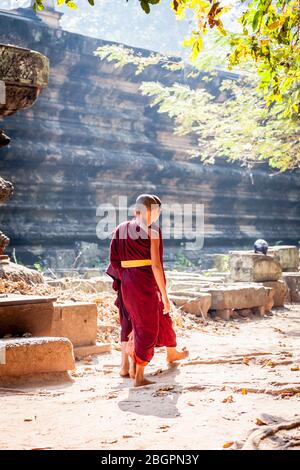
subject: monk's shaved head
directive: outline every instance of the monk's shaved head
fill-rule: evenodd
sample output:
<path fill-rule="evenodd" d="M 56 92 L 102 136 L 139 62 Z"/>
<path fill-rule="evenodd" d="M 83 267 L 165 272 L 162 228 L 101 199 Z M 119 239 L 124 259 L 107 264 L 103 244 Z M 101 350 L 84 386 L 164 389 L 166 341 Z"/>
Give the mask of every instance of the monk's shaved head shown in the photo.
<path fill-rule="evenodd" d="M 155 200 L 157 205 L 160 207 L 161 207 L 162 203 L 160 198 L 156 195 L 152 195 L 152 196 Z"/>
<path fill-rule="evenodd" d="M 136 210 L 139 211 L 140 211 L 141 206 L 143 206 L 148 209 L 151 209 L 151 207 L 156 206 L 161 206 L 161 201 L 157 196 L 149 194 L 142 194 L 138 196 L 136 200 Z"/>

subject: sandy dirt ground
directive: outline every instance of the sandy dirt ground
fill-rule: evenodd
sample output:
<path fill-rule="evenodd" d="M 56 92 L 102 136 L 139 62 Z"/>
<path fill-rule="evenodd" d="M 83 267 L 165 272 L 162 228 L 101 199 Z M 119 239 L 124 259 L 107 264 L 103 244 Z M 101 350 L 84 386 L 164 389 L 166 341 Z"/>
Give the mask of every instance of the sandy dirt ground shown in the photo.
<path fill-rule="evenodd" d="M 253 436 L 276 428 L 278 432 L 268 438 L 255 440 L 259 448 L 281 448 L 288 446 L 300 449 L 300 425 L 289 430 L 277 428 L 278 423 L 300 422 L 300 305 L 274 311 L 274 315 L 261 318 L 239 319 L 227 322 L 211 320 L 206 326 L 196 319 L 178 331 L 178 346 L 187 346 L 190 351 L 190 358 L 179 365 L 171 367 L 166 366 L 164 349 L 158 350 L 147 371 L 157 383 L 146 387 L 134 388 L 130 379 L 123 379 L 118 375 L 120 352 L 116 351 L 77 363 L 77 370 L 72 375 L 73 382 L 62 384 L 0 389 L 1 406 L 0 415 L 0 449 L 218 449 L 234 449 L 247 448 Z"/>

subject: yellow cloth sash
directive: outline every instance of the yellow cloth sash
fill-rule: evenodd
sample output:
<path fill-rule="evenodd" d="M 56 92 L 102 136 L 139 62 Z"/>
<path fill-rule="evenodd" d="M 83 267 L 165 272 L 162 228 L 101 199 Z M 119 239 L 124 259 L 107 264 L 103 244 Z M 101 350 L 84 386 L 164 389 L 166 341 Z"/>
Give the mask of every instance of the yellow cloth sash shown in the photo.
<path fill-rule="evenodd" d="M 127 260 L 121 261 L 121 266 L 124 268 L 138 267 L 149 266 L 152 264 L 151 259 L 139 259 L 137 260 Z"/>

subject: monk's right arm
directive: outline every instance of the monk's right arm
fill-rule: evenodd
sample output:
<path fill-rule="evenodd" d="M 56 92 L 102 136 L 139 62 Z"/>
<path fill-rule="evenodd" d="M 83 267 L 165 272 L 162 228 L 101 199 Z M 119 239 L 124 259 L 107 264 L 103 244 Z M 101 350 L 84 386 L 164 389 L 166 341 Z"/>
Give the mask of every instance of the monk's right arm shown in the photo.
<path fill-rule="evenodd" d="M 164 305 L 164 313 L 170 313 L 170 304 L 167 293 L 164 275 L 163 269 L 160 258 L 159 247 L 160 242 L 159 238 L 151 237 L 151 259 L 152 265 L 151 263 L 153 273 L 158 286 L 162 296 L 162 300 Z"/>

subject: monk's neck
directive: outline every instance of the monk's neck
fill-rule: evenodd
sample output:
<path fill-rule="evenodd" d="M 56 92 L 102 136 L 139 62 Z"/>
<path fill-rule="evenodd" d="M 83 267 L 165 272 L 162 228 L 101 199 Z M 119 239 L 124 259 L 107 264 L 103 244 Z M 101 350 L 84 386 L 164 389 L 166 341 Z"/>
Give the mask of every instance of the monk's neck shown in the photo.
<path fill-rule="evenodd" d="M 149 227 L 145 221 L 141 218 L 137 216 L 135 217 L 135 221 L 139 227 L 140 227 L 147 232 L 149 228 Z"/>

